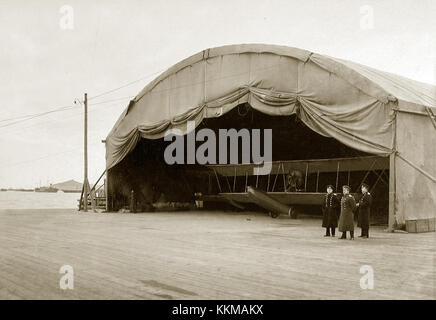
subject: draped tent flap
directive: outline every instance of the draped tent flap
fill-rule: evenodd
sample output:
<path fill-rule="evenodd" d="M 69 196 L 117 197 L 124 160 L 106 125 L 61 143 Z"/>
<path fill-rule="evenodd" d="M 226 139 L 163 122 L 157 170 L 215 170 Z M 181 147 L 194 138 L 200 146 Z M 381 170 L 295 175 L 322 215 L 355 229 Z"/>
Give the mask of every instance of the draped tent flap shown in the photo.
<path fill-rule="evenodd" d="M 392 152 L 392 125 L 394 120 L 394 116 L 393 112 L 386 114 L 383 106 L 379 102 L 375 102 L 362 108 L 359 112 L 348 114 L 344 116 L 329 115 L 323 114 L 319 107 L 313 104 L 308 103 L 305 99 L 300 99 L 302 106 L 300 113 L 301 120 L 311 129 L 325 136 L 333 138 L 352 148 L 358 147 L 359 150 L 369 153 L 381 155 L 387 155 Z M 378 134 L 369 136 L 367 133 L 377 127 L 379 127 Z"/>
<path fill-rule="evenodd" d="M 351 113 L 348 107 L 341 114 L 322 112 L 323 107 L 301 97 L 298 100 L 302 107 L 298 114 L 302 121 L 311 129 L 325 136 L 332 137 L 355 149 L 357 144 L 360 150 L 375 154 L 387 154 L 391 152 L 391 145 L 392 141 L 391 130 L 393 119 L 393 112 L 384 112 L 388 109 L 379 102 L 369 99 L 367 105 L 361 106 Z M 114 161 L 109 168 L 116 164 L 135 147 L 139 136 L 149 139 L 155 139 L 162 138 L 168 129 L 178 129 L 185 135 L 187 122 L 195 120 L 197 125 L 206 117 L 210 118 L 222 115 L 243 102 L 242 98 L 246 95 L 253 108 L 267 114 L 274 115 L 291 115 L 296 113 L 297 95 L 288 93 L 282 93 L 251 87 L 244 87 L 236 90 L 223 97 L 187 111 L 168 120 L 164 120 L 152 125 L 139 125 L 124 136 L 111 136 L 106 140 L 109 147 L 117 145 L 121 146 L 115 155 Z M 378 136 L 373 135 L 373 140 L 369 139 L 368 132 L 372 130 L 377 126 L 379 127 Z"/>

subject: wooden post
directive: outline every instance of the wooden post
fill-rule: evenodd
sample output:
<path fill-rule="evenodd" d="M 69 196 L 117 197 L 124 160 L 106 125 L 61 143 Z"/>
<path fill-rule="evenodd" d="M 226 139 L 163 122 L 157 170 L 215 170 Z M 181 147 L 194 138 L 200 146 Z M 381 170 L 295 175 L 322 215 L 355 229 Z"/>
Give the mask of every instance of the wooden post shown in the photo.
<path fill-rule="evenodd" d="M 338 183 L 339 179 L 338 181 L 339 177 L 339 168 L 340 164 L 339 166 L 339 160 L 337 164 L 337 168 L 336 183 L 336 188 L 335 188 L 336 190 L 334 191 L 338 192 Z"/>
<path fill-rule="evenodd" d="M 136 213 L 136 199 L 134 190 L 131 190 L 130 197 L 129 205 L 130 213 Z"/>
<path fill-rule="evenodd" d="M 304 189 L 306 193 L 307 190 L 307 181 L 308 171 L 309 163 L 306 163 L 306 168 L 305 181 L 305 185 Z"/>
<path fill-rule="evenodd" d="M 91 203 L 93 212 L 96 212 L 96 207 L 97 205 L 96 200 L 97 202 L 96 195 L 96 190 L 94 189 L 92 189 L 90 193 L 91 199 Z"/>
<path fill-rule="evenodd" d="M 388 227 L 388 231 L 393 232 L 396 220 L 395 217 L 395 211 L 396 189 L 396 180 L 395 173 L 396 167 L 395 169 L 396 152 L 392 152 L 390 155 L 389 178 L 389 206 Z"/>
<path fill-rule="evenodd" d="M 246 175 L 245 188 L 245 192 L 247 192 L 248 178 L 248 171 L 246 171 Z"/>
<path fill-rule="evenodd" d="M 84 185 L 83 183 L 82 187 L 80 199 L 79 204 L 79 211 L 81 211 L 84 203 L 83 200 L 84 189 Z"/>
<path fill-rule="evenodd" d="M 87 144 L 87 120 L 88 122 L 87 115 L 87 93 L 85 93 L 84 96 L 84 198 L 83 196 L 84 202 L 84 211 L 87 212 L 88 210 L 88 195 L 89 191 L 88 184 L 89 186 L 88 177 L 88 165 Z"/>
<path fill-rule="evenodd" d="M 319 169 L 317 172 L 316 188 L 316 192 L 318 192 L 319 180 Z"/>
<path fill-rule="evenodd" d="M 108 198 L 109 200 L 108 196 L 107 179 L 104 179 L 104 195 L 106 200 L 105 203 L 105 211 L 108 212 L 108 205 L 109 203 Z"/>
<path fill-rule="evenodd" d="M 107 212 L 109 212 L 113 210 L 114 208 L 112 191 L 111 180 L 111 174 L 110 170 L 107 170 L 106 175 L 106 204 Z"/>

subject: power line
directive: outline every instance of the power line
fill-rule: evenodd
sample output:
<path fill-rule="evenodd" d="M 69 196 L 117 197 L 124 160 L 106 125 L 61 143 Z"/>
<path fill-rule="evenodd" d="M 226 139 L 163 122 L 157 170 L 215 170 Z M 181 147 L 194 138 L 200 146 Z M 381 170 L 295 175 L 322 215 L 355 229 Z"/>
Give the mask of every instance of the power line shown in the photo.
<path fill-rule="evenodd" d="M 122 100 L 127 99 L 131 99 L 135 97 L 136 96 L 124 96 L 126 97 L 117 98 L 109 100 L 107 100 L 95 103 L 90 103 L 89 106 L 99 105 L 101 104 L 113 102 Z"/>
<path fill-rule="evenodd" d="M 25 116 L 21 116 L 13 118 L 0 120 L 0 122 L 16 120 L 17 119 L 22 119 L 5 125 L 0 126 L 0 128 L 9 126 L 18 123 L 30 120 L 39 117 L 43 116 L 50 113 L 58 112 L 76 108 L 76 106 L 65 106 L 49 111 L 37 114 Z M 114 92 L 148 78 L 151 76 L 161 72 L 166 69 L 162 69 L 162 70 L 152 73 L 133 81 L 121 86 L 104 92 L 92 97 L 88 98 L 88 101 Z M 243 72 L 229 75 L 225 77 L 217 77 L 219 78 L 205 80 L 205 82 L 212 82 L 222 80 L 228 78 L 236 77 L 250 72 L 251 71 L 245 71 Z M 169 89 L 163 89 L 155 91 L 154 93 L 158 93 L 170 90 L 198 85 L 204 82 L 199 82 L 197 83 L 193 83 L 176 87 L 173 87 Z M 278 67 L 280 63 L 266 67 L 260 68 L 254 68 L 251 72 L 256 71 L 262 71 Z M 107 102 L 116 101 L 117 99 L 107 101 Z M 101 104 L 99 103 L 93 103 L 96 104 Z"/>
<path fill-rule="evenodd" d="M 61 111 L 68 110 L 78 107 L 79 106 L 73 106 L 65 106 L 54 109 L 49 111 L 36 114 L 27 115 L 19 116 L 11 118 L 4 119 L 0 119 L 0 122 L 6 122 L 8 121 L 19 120 L 17 121 L 0 126 L 0 128 L 9 126 L 18 123 L 26 121 L 52 113 Z M 121 86 L 101 93 L 95 96 L 88 98 L 88 101 L 114 92 L 129 86 L 146 79 L 156 74 L 163 72 L 166 69 L 163 69 L 147 75 L 136 80 L 130 82 Z M 106 101 L 109 102 L 123 99 L 119 98 L 117 99 Z M 94 103 L 93 105 L 97 104 L 106 103 L 104 102 L 100 102 L 98 103 Z M 84 102 L 80 100 L 80 104 Z M 128 98 L 134 97 L 133 95 Z"/>
<path fill-rule="evenodd" d="M 152 73 L 140 78 L 140 79 L 135 80 L 128 83 L 119 87 L 109 90 L 94 96 L 88 98 L 88 101 L 114 92 L 124 88 L 141 81 L 146 79 L 154 75 L 162 72 L 167 69 L 163 69 Z"/>
<path fill-rule="evenodd" d="M 77 108 L 77 106 L 72 106 L 68 108 L 63 107 L 53 110 L 37 114 L 25 116 L 17 117 L 15 119 L 28 117 L 24 119 L 9 123 L 5 125 L 1 125 L 0 128 L 7 127 L 27 121 L 39 117 L 43 116 L 50 113 L 65 111 L 71 110 Z M 107 100 L 95 103 L 89 104 L 90 107 L 98 105 L 98 107 L 103 104 L 110 103 L 127 99 L 131 99 L 135 96 L 124 96 L 126 97 L 114 98 L 116 99 Z M 46 123 L 37 123 L 36 125 L 25 127 L 29 128 L 41 125 Z M 63 119 L 68 119 L 73 118 L 77 116 L 83 115 L 83 111 L 81 113 L 72 117 L 65 118 Z M 14 118 L 9 119 L 1 120 L 2 121 L 12 120 Z M 66 109 L 61 109 L 64 108 Z M 93 111 L 88 111 L 91 112 Z"/>
<path fill-rule="evenodd" d="M 5 122 L 9 121 L 17 120 L 17 121 L 11 122 L 0 126 L 0 128 L 6 127 L 19 123 L 23 122 L 52 113 L 60 112 L 77 108 L 77 106 L 62 106 L 64 107 L 59 107 L 55 109 L 49 111 L 43 112 L 36 114 L 27 115 L 18 117 L 0 120 L 0 122 Z M 19 120 L 16 119 L 21 119 Z"/>

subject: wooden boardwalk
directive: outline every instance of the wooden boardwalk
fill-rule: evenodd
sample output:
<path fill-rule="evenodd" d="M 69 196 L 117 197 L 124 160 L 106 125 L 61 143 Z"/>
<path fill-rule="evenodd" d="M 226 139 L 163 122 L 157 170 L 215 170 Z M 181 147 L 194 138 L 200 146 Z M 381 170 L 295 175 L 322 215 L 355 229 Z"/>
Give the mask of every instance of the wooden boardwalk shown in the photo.
<path fill-rule="evenodd" d="M 379 227 L 370 229 L 372 239 L 343 240 L 323 237 L 323 230 L 318 219 L 291 220 L 286 217 L 275 219 L 256 213 L 184 212 L 132 214 L 112 213 L 79 213 L 73 210 L 0 210 L 0 299 L 398 299 L 436 299 L 436 233 L 416 234 L 386 233 Z M 61 265 L 71 265 L 74 269 L 74 290 L 61 290 L 59 286 Z M 374 268 L 374 290 L 360 289 L 360 268 L 364 264 Z"/>

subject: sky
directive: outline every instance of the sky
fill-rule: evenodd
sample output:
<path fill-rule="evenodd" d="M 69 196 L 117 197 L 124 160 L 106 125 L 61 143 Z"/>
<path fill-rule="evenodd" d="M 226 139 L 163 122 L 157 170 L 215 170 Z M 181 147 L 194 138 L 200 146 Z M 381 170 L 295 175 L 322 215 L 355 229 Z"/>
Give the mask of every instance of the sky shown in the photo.
<path fill-rule="evenodd" d="M 169 67 L 183 59 L 207 48 L 237 43 L 261 43 L 291 46 L 356 62 L 423 82 L 436 85 L 436 1 L 382 0 L 373 1 L 353 0 L 306 0 L 298 1 L 282 0 L 223 0 L 219 1 L 197 0 L 148 0 L 102 1 L 44 0 L 38 1 L 0 0 L 0 105 L 0 187 L 31 188 L 72 179 L 83 182 L 83 105 L 73 102 L 82 100 L 86 91 L 89 97 L 88 138 L 89 179 L 91 183 L 99 177 L 105 166 L 105 149 L 102 143 L 129 101 L 148 83 Z M 66 106 L 70 109 L 23 121 L 19 117 L 46 112 Z"/>

